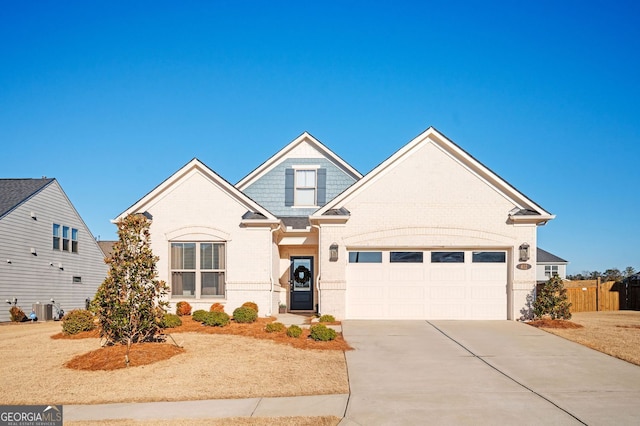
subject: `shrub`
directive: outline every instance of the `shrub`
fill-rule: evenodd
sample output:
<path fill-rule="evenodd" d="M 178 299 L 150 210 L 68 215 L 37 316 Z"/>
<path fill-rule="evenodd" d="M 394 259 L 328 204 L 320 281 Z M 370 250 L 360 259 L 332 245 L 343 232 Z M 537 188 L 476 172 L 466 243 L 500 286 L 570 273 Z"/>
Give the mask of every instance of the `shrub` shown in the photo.
<path fill-rule="evenodd" d="M 248 307 L 254 309 L 256 312 L 257 313 L 259 312 L 257 303 L 252 302 L 246 302 L 241 306 L 246 307 Z"/>
<path fill-rule="evenodd" d="M 197 310 L 192 313 L 192 318 L 194 321 L 203 322 L 208 312 L 204 310 Z"/>
<path fill-rule="evenodd" d="M 335 317 L 331 315 L 327 314 L 324 315 L 323 315 L 319 318 L 319 322 L 335 322 Z"/>
<path fill-rule="evenodd" d="M 209 310 L 211 312 L 224 312 L 224 305 L 220 303 L 217 302 L 212 304 Z"/>
<path fill-rule="evenodd" d="M 161 324 L 163 329 L 164 328 L 173 328 L 182 325 L 182 321 L 178 315 L 169 313 L 166 313 L 163 318 Z"/>
<path fill-rule="evenodd" d="M 279 332 L 283 332 L 286 328 L 284 324 L 279 322 L 275 322 L 271 323 L 268 323 L 265 327 L 265 331 L 269 333 Z"/>
<path fill-rule="evenodd" d="M 94 315 L 88 310 L 77 309 L 69 312 L 62 318 L 62 324 L 63 334 L 72 335 L 85 331 L 90 331 L 96 328 L 94 320 Z"/>
<path fill-rule="evenodd" d="M 187 302 L 185 301 L 181 301 L 176 304 L 176 314 L 179 316 L 191 315 L 191 311 L 192 309 L 191 305 Z"/>
<path fill-rule="evenodd" d="M 211 326 L 222 327 L 228 325 L 230 321 L 229 315 L 224 312 L 207 312 L 204 317 L 203 324 L 207 326 Z"/>
<path fill-rule="evenodd" d="M 10 309 L 10 314 L 12 323 L 13 322 L 20 322 L 25 321 L 26 317 L 25 313 L 22 310 L 22 309 L 16 306 L 12 306 Z"/>
<path fill-rule="evenodd" d="M 568 299 L 562 280 L 559 276 L 553 276 L 545 283 L 533 304 L 534 316 L 538 318 L 550 317 L 552 319 L 564 319 L 569 320 L 571 317 L 570 308 L 571 304 Z"/>
<path fill-rule="evenodd" d="M 310 327 L 310 336 L 313 340 L 320 341 L 329 341 L 334 340 L 337 336 L 336 331 L 322 324 L 318 324 Z"/>
<path fill-rule="evenodd" d="M 295 325 L 290 325 L 287 329 L 286 333 L 288 337 L 297 338 L 302 334 L 302 330 L 299 326 Z"/>
<path fill-rule="evenodd" d="M 235 309 L 233 313 L 233 318 L 235 322 L 240 323 L 254 323 L 257 319 L 257 311 L 250 307 L 244 306 Z"/>

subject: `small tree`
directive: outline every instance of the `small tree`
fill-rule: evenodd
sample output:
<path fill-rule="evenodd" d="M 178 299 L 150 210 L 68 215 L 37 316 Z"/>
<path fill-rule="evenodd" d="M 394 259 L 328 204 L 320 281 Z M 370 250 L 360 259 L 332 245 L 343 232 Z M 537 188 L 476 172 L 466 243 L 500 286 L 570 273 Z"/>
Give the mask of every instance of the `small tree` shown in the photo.
<path fill-rule="evenodd" d="M 558 276 L 553 276 L 545 283 L 533 304 L 534 316 L 538 318 L 550 317 L 552 319 L 565 319 L 567 320 L 571 318 L 570 308 L 571 304 L 568 300 L 566 289 L 564 287 L 562 278 Z"/>
<path fill-rule="evenodd" d="M 117 223 L 119 240 L 114 244 L 112 255 L 104 261 L 110 266 L 107 277 L 98 289 L 93 303 L 101 328 L 101 336 L 106 338 L 108 344 L 127 344 L 125 360 L 128 364 L 131 345 L 138 342 L 153 341 L 162 328 L 162 320 L 168 303 L 162 299 L 167 293 L 166 283 L 157 279 L 156 263 L 158 259 L 151 251 L 150 242 L 149 221 L 143 214 L 134 214 L 126 217 Z"/>

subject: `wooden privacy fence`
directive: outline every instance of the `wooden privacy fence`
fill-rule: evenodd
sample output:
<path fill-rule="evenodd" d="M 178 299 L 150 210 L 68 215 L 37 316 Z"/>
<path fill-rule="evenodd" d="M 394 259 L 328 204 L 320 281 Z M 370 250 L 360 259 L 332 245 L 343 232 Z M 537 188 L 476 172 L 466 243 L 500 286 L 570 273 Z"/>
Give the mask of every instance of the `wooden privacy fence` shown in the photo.
<path fill-rule="evenodd" d="M 640 310 L 640 286 L 625 282 L 624 283 L 611 281 L 603 283 L 598 280 L 584 280 L 580 281 L 565 281 L 564 285 L 567 291 L 568 298 L 572 305 L 570 309 L 572 313 L 577 312 L 606 311 L 627 310 Z"/>
<path fill-rule="evenodd" d="M 587 286 L 586 284 L 580 287 L 566 287 L 568 299 L 572 303 L 570 310 L 572 313 L 579 312 L 602 311 L 616 311 L 620 309 L 620 294 L 615 282 L 607 282 L 600 284 L 594 281 L 595 285 Z"/>

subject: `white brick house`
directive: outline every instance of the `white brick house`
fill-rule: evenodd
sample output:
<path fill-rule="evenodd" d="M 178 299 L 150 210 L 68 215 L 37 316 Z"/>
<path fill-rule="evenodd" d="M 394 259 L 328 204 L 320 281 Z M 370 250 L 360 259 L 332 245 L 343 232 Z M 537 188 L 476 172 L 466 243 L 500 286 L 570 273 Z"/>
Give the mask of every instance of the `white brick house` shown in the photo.
<path fill-rule="evenodd" d="M 159 274 L 172 287 L 171 303 L 186 299 L 196 309 L 207 309 L 214 302 L 224 303 L 228 313 L 247 300 L 258 303 L 261 316 L 275 313 L 279 304 L 286 304 L 290 311 L 318 311 L 346 319 L 518 319 L 528 315 L 530 298 L 536 285 L 536 228 L 555 217 L 507 183 L 437 131 L 431 127 L 364 176 L 306 132 L 233 186 L 195 158 L 115 219 L 134 213 L 146 213 L 151 216 L 152 249 L 160 257 Z"/>

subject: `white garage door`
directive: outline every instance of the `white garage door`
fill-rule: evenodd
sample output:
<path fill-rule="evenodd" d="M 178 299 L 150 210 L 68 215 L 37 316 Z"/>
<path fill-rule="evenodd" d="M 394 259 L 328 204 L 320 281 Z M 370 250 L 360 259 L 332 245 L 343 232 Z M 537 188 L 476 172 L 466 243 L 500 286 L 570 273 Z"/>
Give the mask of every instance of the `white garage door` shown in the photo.
<path fill-rule="evenodd" d="M 346 318 L 354 319 L 507 319 L 507 260 L 505 251 L 393 251 L 350 251 L 347 270 L 347 305 Z"/>

